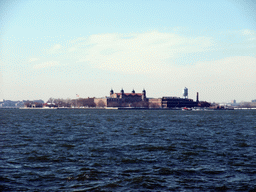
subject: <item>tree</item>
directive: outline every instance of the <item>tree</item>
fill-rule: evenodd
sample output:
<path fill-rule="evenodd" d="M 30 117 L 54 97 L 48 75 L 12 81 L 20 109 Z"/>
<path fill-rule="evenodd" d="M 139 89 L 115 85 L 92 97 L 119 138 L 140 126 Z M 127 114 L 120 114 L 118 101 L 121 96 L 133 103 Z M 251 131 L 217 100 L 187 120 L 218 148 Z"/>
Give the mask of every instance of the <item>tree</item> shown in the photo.
<path fill-rule="evenodd" d="M 100 100 L 97 104 L 98 107 L 105 107 L 105 105 L 104 101 Z"/>
<path fill-rule="evenodd" d="M 48 99 L 47 103 L 54 103 L 54 97 L 53 99 L 52 97 Z"/>
<path fill-rule="evenodd" d="M 160 105 L 156 103 L 149 103 L 149 107 L 152 108 L 160 108 Z"/>

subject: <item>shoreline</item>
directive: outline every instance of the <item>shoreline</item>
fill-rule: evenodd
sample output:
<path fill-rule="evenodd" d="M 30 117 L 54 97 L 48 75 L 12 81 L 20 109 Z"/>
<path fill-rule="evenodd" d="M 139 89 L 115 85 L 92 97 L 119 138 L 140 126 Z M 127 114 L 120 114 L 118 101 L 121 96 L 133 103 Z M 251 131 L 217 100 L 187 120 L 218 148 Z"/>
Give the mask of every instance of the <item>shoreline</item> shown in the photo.
<path fill-rule="evenodd" d="M 110 107 L 98 108 L 94 107 L 90 108 L 65 108 L 59 107 L 61 108 L 56 107 L 52 108 L 43 108 L 39 107 L 35 108 L 27 108 L 22 107 L 18 108 L 1 108 L 4 109 L 23 109 L 30 110 L 28 109 L 37 110 L 57 110 L 65 110 L 76 109 L 93 110 L 97 109 L 100 110 L 166 110 L 179 111 L 183 109 L 184 108 L 142 108 L 124 107 Z M 234 108 L 230 109 L 230 108 L 225 109 L 221 109 L 205 108 L 190 108 L 192 109 L 187 111 L 223 111 L 229 110 L 227 111 L 234 110 L 256 110 L 256 108 Z M 188 110 L 184 110 L 186 111 Z"/>

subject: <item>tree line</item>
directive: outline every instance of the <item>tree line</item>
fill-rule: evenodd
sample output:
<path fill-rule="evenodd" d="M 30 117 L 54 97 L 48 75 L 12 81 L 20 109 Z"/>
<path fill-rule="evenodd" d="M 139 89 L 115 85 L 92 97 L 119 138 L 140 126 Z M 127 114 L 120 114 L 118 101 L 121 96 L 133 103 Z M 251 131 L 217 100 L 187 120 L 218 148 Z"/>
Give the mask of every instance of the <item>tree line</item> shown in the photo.
<path fill-rule="evenodd" d="M 97 105 L 94 102 L 94 98 L 87 98 L 71 99 L 68 98 L 66 99 L 57 98 L 59 99 L 53 98 L 49 98 L 46 103 L 50 103 L 55 105 L 57 107 L 94 107 Z"/>

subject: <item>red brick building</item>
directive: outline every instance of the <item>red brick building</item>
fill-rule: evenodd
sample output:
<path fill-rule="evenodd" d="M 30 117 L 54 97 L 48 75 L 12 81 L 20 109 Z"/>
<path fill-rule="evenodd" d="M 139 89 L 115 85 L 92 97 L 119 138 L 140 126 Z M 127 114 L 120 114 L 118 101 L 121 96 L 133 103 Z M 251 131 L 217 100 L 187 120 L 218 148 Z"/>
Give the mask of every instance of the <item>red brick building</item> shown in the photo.
<path fill-rule="evenodd" d="M 111 89 L 109 98 L 107 97 L 99 99 L 100 98 L 94 99 L 96 106 L 101 107 L 148 107 L 148 100 L 146 96 L 146 92 L 144 88 L 141 93 L 135 93 L 135 91 L 133 89 L 131 93 L 125 93 L 123 89 L 119 92 L 121 93 L 114 93 L 113 89 Z"/>

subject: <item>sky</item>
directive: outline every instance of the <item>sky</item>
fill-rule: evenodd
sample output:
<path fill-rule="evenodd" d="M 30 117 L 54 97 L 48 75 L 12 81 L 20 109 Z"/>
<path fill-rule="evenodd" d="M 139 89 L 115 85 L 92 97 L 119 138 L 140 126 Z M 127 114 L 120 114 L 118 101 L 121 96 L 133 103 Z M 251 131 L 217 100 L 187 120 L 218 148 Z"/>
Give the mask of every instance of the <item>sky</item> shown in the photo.
<path fill-rule="evenodd" d="M 189 98 L 196 100 L 196 92 L 199 92 L 199 100 L 211 102 L 251 101 L 256 98 L 256 2 L 251 0 L 174 0 L 170 1 L 166 0 L 93 0 L 81 1 L 75 0 L 59 1 L 35 0 L 31 1 L 4 0 L 0 2 L 0 99 L 11 100 L 29 100 L 42 99 L 46 102 L 50 97 L 57 98 L 77 98 L 76 93 L 82 98 L 108 96 L 111 88 L 117 93 L 123 88 L 126 93 L 130 93 L 133 89 L 140 94 L 144 88 L 148 97 L 159 98 L 165 96 L 173 96 L 182 97 L 183 89 L 187 86 Z"/>

